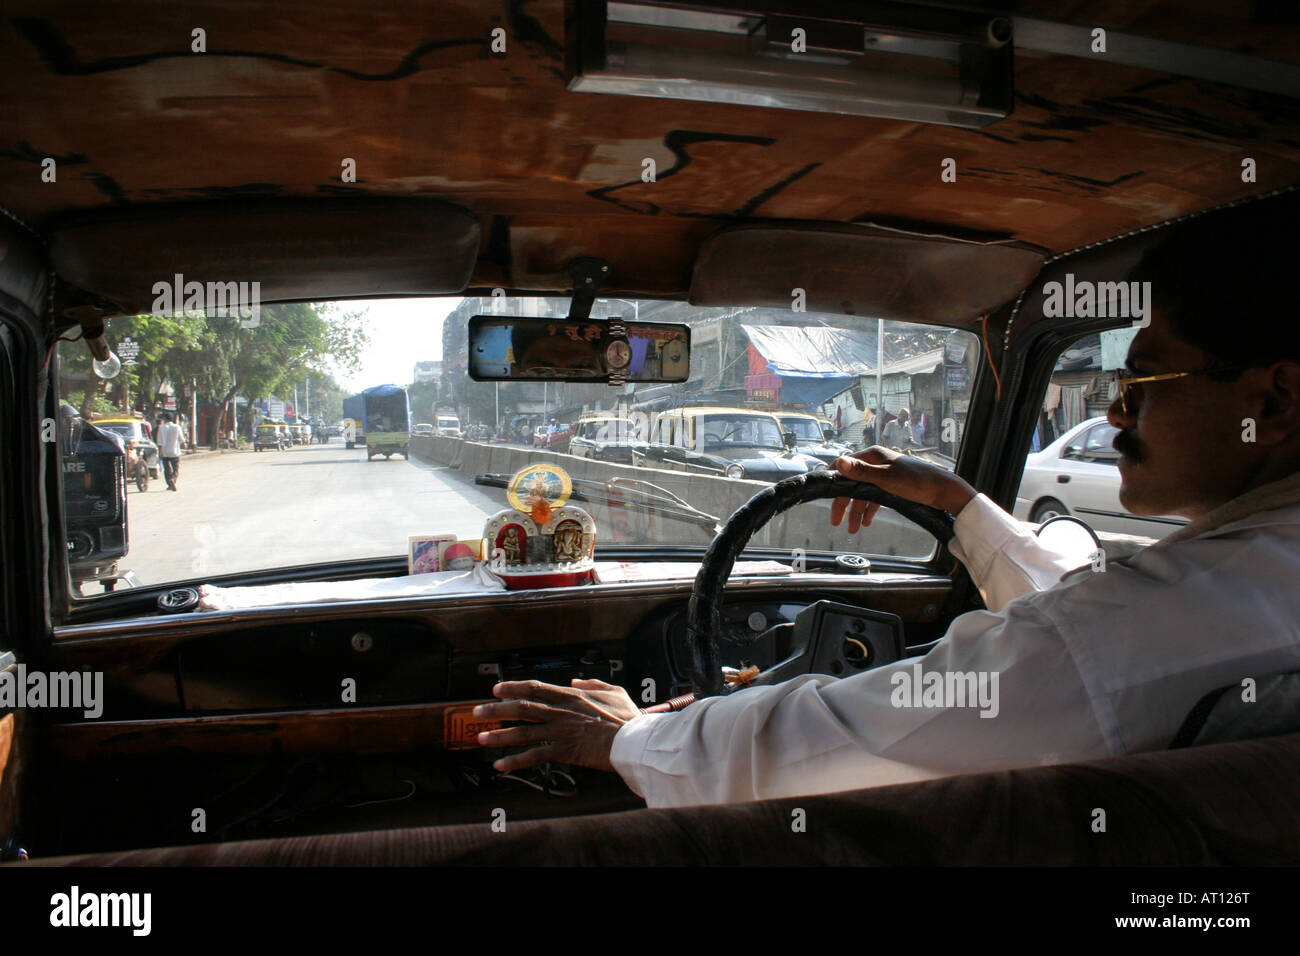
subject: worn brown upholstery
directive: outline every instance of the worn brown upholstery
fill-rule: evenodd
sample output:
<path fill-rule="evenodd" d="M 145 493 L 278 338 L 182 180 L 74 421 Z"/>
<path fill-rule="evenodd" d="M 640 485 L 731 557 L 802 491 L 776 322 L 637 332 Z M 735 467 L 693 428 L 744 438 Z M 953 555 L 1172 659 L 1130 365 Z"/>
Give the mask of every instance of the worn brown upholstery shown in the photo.
<path fill-rule="evenodd" d="M 510 822 L 502 834 L 485 824 L 369 832 L 130 851 L 36 861 L 51 865 L 553 865 L 991 864 L 1100 865 L 1300 864 L 1300 734 L 1142 755 L 1089 763 L 980 774 L 832 795 L 783 799 L 728 806 L 639 811 L 556 820 Z M 806 811 L 806 832 L 793 831 L 794 809 Z M 1105 812 L 1105 832 L 1093 831 L 1098 809 Z"/>

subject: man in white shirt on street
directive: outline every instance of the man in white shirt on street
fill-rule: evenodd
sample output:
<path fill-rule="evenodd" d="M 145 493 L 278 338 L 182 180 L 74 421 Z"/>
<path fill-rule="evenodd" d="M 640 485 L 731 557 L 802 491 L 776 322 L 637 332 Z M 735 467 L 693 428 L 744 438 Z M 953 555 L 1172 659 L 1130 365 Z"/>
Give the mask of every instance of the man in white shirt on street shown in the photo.
<path fill-rule="evenodd" d="M 183 437 L 180 426 L 174 422 L 171 413 L 163 413 L 163 422 L 158 431 L 159 454 L 163 465 L 165 478 L 169 490 L 176 492 Z"/>
<path fill-rule="evenodd" d="M 897 417 L 886 424 L 881 442 L 884 447 L 899 450 L 905 450 L 915 447 L 919 444 L 915 439 L 908 409 L 904 408 L 898 411 Z"/>
<path fill-rule="evenodd" d="M 958 616 L 931 652 L 841 679 L 812 675 L 699 701 L 677 713 L 643 714 L 624 690 L 598 681 L 575 681 L 567 688 L 530 681 L 497 684 L 499 702 L 476 707 L 476 717 L 527 723 L 478 736 L 484 746 L 530 748 L 498 759 L 496 768 L 507 772 L 553 760 L 617 771 L 652 807 L 720 803 L 845 790 L 980 771 L 1096 759 L 1167 748 L 1196 702 L 1218 688 L 1300 669 L 1300 337 L 1291 282 L 1296 249 L 1293 228 L 1266 229 L 1246 212 L 1233 210 L 1174 234 L 1145 257 L 1134 275 L 1152 283 L 1155 312 L 1132 341 L 1119 394 L 1107 415 L 1117 429 L 1122 505 L 1135 514 L 1183 514 L 1191 523 L 1131 556 L 1078 570 L 957 475 L 878 446 L 835 463 L 839 472 L 957 516 L 951 551 L 964 563 L 988 607 Z M 898 691 L 920 668 L 923 674 L 984 676 L 997 697 L 965 706 L 931 705 Z M 878 505 L 840 499 L 831 510 L 835 525 L 847 517 L 850 532 L 871 523 Z"/>

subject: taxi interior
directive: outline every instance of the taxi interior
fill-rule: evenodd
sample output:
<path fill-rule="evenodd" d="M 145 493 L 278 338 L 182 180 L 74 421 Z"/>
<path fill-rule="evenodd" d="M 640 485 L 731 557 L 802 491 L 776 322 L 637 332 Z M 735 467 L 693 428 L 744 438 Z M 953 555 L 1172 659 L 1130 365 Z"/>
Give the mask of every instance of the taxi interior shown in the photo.
<path fill-rule="evenodd" d="M 483 597 L 411 598 L 168 614 L 148 585 L 82 601 L 68 590 L 57 443 L 42 442 L 42 423 L 59 412 L 51 343 L 148 308 L 155 278 L 209 271 L 261 282 L 263 302 L 429 295 L 572 295 L 571 263 L 595 255 L 610 266 L 602 295 L 788 308 L 793 287 L 806 290 L 808 312 L 923 322 L 976 333 L 983 347 L 956 472 L 1009 509 L 1054 357 L 1081 334 L 1126 323 L 1115 319 L 1045 319 L 1037 287 L 1066 275 L 1114 280 L 1179 222 L 1241 205 L 1292 204 L 1300 177 L 1300 6 L 1276 0 L 1231 6 L 1210 2 L 793 3 L 405 2 L 369 6 L 323 0 L 253 10 L 225 2 L 100 4 L 13 0 L 0 27 L 0 69 L 10 105 L 0 122 L 0 554 L 0 666 L 104 673 L 104 714 L 8 708 L 0 719 L 0 834 L 7 859 L 86 863 L 1271 863 L 1299 861 L 1300 735 L 1222 742 L 1076 765 L 1036 767 L 843 793 L 716 807 L 650 811 L 616 776 L 568 768 L 563 786 L 502 787 L 484 751 L 460 747 L 452 726 L 501 676 L 621 679 L 645 672 L 680 681 L 672 653 L 696 583 L 687 579 L 510 592 Z M 883 55 L 876 75 L 901 75 L 920 51 L 949 69 L 871 88 L 866 108 L 798 108 L 762 93 L 728 102 L 598 92 L 618 41 L 638 46 L 665 69 L 777 50 L 798 26 L 823 62 Z M 864 576 L 812 554 L 803 572 L 729 582 L 726 616 L 834 600 L 900 616 L 907 654 L 922 653 L 958 614 L 983 605 L 942 543 L 927 562 L 880 561 Z M 402 560 L 301 567 L 223 579 L 229 585 L 403 575 Z M 361 667 L 368 693 L 352 705 L 325 691 Z M 778 79 L 816 99 L 825 89 L 788 72 L 804 67 L 779 57 Z M 654 559 L 699 563 L 702 548 L 664 548 Z M 791 838 L 791 808 L 804 808 L 819 824 Z M 1104 839 L 1089 827 L 1091 807 L 1112 807 Z M 363 630 L 374 643 L 360 662 L 352 637 Z M 505 834 L 490 825 L 499 807 L 512 822 Z M 346 157 L 356 158 L 355 182 L 339 177 Z"/>

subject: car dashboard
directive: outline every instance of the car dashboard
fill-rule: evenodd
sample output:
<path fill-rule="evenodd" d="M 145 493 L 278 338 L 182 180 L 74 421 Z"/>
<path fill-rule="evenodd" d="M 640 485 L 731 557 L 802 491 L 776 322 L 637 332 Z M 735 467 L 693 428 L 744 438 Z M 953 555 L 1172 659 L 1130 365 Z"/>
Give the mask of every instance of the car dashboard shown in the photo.
<path fill-rule="evenodd" d="M 47 778 L 46 799 L 80 811 L 50 815 L 60 823 L 49 852 L 173 844 L 415 824 L 479 822 L 503 800 L 519 819 L 628 809 L 644 805 L 615 775 L 574 768 L 550 768 L 544 773 L 497 774 L 490 764 L 501 752 L 478 748 L 472 708 L 501 680 L 536 680 L 566 685 L 573 678 L 595 678 L 622 686 L 644 708 L 690 691 L 690 653 L 685 620 L 694 582 L 674 579 L 488 594 L 358 601 L 154 615 L 55 628 L 52 670 L 103 672 L 102 713 L 58 712 L 47 728 L 57 770 Z M 725 667 L 775 664 L 771 635 L 821 600 L 897 615 L 910 652 L 919 652 L 941 635 L 954 597 L 952 579 L 927 573 L 813 573 L 731 578 L 721 612 L 719 650 Z M 160 821 L 151 811 L 162 791 L 204 812 L 204 828 L 195 831 L 192 820 Z M 88 786 L 99 796 L 89 813 L 81 795 Z"/>

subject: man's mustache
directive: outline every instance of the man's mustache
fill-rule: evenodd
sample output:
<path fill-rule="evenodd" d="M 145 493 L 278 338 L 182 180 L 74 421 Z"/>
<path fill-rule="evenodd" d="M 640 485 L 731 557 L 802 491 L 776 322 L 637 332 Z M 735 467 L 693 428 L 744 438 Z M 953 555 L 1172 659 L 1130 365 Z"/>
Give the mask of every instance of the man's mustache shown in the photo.
<path fill-rule="evenodd" d="M 1139 446 L 1136 440 L 1129 431 L 1120 431 L 1116 435 L 1112 443 L 1113 447 L 1122 455 L 1134 460 L 1140 460 Z"/>

